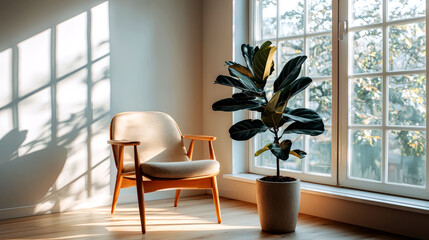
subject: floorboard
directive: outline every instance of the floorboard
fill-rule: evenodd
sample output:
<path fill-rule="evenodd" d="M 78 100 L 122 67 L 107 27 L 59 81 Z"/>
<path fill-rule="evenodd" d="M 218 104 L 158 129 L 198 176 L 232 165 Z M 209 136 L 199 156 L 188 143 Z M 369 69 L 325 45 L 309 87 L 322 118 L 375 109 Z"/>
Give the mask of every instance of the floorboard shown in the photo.
<path fill-rule="evenodd" d="M 260 231 L 256 205 L 226 198 L 221 198 L 222 224 L 217 224 L 215 210 L 211 196 L 203 195 L 199 196 L 181 198 L 178 207 L 173 207 L 174 199 L 151 201 L 147 202 L 147 233 L 143 236 L 140 231 L 140 224 L 137 204 L 118 205 L 115 214 L 111 215 L 109 206 L 61 213 L 4 220 L 0 221 L 0 239 L 125 239 L 176 239 L 259 239 L 389 239 L 401 239 L 400 236 L 350 225 L 316 217 L 300 214 L 296 231 L 288 234 L 271 234 Z"/>

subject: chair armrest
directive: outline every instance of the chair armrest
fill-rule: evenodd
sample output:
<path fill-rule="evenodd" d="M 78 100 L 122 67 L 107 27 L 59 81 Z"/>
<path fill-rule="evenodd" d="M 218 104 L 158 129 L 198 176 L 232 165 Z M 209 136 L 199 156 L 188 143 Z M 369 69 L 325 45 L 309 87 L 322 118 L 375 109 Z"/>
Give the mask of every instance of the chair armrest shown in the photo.
<path fill-rule="evenodd" d="M 142 144 L 140 142 L 140 141 L 121 140 L 110 140 L 106 142 L 108 143 L 108 144 L 120 146 L 133 146 Z"/>
<path fill-rule="evenodd" d="M 198 140 L 208 141 L 212 141 L 216 140 L 216 137 L 212 136 L 202 135 L 192 135 L 187 134 L 183 135 L 183 138 L 187 139 Z"/>

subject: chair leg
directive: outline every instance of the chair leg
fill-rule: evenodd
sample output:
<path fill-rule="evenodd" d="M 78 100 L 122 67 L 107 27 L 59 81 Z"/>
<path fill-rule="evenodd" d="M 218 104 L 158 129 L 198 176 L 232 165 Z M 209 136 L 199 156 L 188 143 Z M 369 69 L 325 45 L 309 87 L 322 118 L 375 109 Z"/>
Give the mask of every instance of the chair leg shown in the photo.
<path fill-rule="evenodd" d="M 114 192 L 113 197 L 112 205 L 111 210 L 111 214 L 114 214 L 118 198 L 121 187 L 123 177 L 122 179 L 122 176 L 119 174 L 118 173 L 116 180 Z"/>
<path fill-rule="evenodd" d="M 137 178 L 136 185 L 138 197 L 139 213 L 140 214 L 141 226 L 142 234 L 144 234 L 146 233 L 145 214 L 145 207 L 144 198 L 143 181 L 138 179 Z"/>
<path fill-rule="evenodd" d="M 218 223 L 221 223 L 221 216 L 219 200 L 218 190 L 217 185 L 216 176 L 215 176 L 211 178 L 212 184 L 212 193 L 215 206 L 217 217 Z"/>
<path fill-rule="evenodd" d="M 179 189 L 177 189 L 176 192 L 174 204 L 174 207 L 177 207 L 178 203 L 181 190 Z"/>

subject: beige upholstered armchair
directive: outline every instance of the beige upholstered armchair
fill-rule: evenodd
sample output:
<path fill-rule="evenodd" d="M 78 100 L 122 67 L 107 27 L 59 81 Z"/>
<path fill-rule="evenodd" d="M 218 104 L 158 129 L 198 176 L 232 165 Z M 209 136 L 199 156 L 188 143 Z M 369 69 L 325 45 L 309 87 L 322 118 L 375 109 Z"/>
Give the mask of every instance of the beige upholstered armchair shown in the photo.
<path fill-rule="evenodd" d="M 146 231 L 145 219 L 144 194 L 162 189 L 176 189 L 174 206 L 177 206 L 181 189 L 212 189 L 218 224 L 221 222 L 221 218 L 218 193 L 216 180 L 216 176 L 219 172 L 219 163 L 216 161 L 212 143 L 217 138 L 210 136 L 188 135 L 182 135 L 175 121 L 168 115 L 163 112 L 126 112 L 120 113 L 113 117 L 110 127 L 110 140 L 116 165 L 118 171 L 116 181 L 111 212 L 114 213 L 120 189 L 133 186 L 137 187 L 138 199 L 142 233 Z M 207 141 L 209 146 L 210 160 L 204 160 L 192 161 L 192 156 L 194 140 L 200 140 Z M 190 144 L 187 151 L 184 146 L 184 138 L 190 139 Z"/>

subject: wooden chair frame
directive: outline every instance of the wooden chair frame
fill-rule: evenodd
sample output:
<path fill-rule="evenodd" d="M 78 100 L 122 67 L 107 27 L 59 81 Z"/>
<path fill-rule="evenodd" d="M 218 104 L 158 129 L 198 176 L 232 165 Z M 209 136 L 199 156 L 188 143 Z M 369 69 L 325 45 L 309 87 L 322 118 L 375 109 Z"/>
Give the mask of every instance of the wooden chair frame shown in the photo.
<path fill-rule="evenodd" d="M 112 145 L 113 154 L 117 148 L 117 154 L 114 154 L 115 162 L 118 170 L 116 180 L 111 212 L 113 214 L 115 210 L 119 194 L 120 189 L 135 186 L 137 187 L 139 211 L 141 222 L 141 228 L 143 235 L 146 231 L 145 211 L 144 198 L 144 193 L 147 193 L 163 189 L 176 189 L 174 204 L 177 208 L 181 189 L 211 189 L 217 216 L 218 223 L 221 223 L 221 216 L 218 191 L 216 177 L 219 172 L 209 176 L 181 179 L 160 179 L 144 176 L 141 171 L 137 147 L 140 145 L 140 141 L 116 140 L 111 140 L 107 142 Z M 215 160 L 215 155 L 212 141 L 216 140 L 217 137 L 200 135 L 182 135 L 182 139 L 191 139 L 187 152 L 188 158 L 192 160 L 192 157 L 194 145 L 194 140 L 208 141 L 210 159 Z M 123 151 L 126 146 L 134 147 L 134 154 L 135 172 L 127 173 L 123 173 Z"/>

